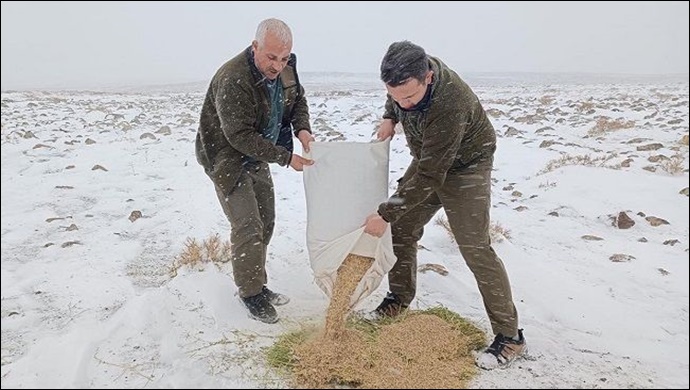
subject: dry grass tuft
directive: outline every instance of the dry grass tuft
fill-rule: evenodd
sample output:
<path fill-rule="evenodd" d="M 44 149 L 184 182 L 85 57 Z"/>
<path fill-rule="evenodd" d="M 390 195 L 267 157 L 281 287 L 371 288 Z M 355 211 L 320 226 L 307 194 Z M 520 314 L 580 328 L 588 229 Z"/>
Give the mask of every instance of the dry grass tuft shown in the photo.
<path fill-rule="evenodd" d="M 442 227 L 453 241 L 455 241 L 455 238 L 453 233 L 449 222 L 446 215 L 438 215 L 435 221 L 436 224 Z"/>
<path fill-rule="evenodd" d="M 536 175 L 541 175 L 547 173 L 564 166 L 579 165 L 593 167 L 600 167 L 605 166 L 605 163 L 618 156 L 614 154 L 596 157 L 592 157 L 589 155 L 567 155 L 567 154 L 559 158 L 549 161 L 546 167 L 539 171 Z"/>
<path fill-rule="evenodd" d="M 551 95 L 544 95 L 538 99 L 541 105 L 549 106 L 550 105 L 555 101 L 555 97 Z"/>
<path fill-rule="evenodd" d="M 540 183 L 538 187 L 538 188 L 543 189 L 553 188 L 557 187 L 557 183 L 555 182 L 551 182 L 547 180 L 545 183 Z"/>
<path fill-rule="evenodd" d="M 209 263 L 228 262 L 231 257 L 231 245 L 228 240 L 223 241 L 217 233 L 202 241 L 198 242 L 195 238 L 187 238 L 183 250 L 174 260 L 171 269 L 171 273 L 172 277 L 176 276 L 179 269 L 185 266 L 195 269 L 202 269 L 203 265 Z"/>
<path fill-rule="evenodd" d="M 490 225 L 489 230 L 490 237 L 492 242 L 501 242 L 505 240 L 510 240 L 511 237 L 510 230 L 500 225 L 498 222 L 492 221 Z M 441 226 L 447 232 L 451 239 L 455 242 L 455 238 L 453 234 L 452 230 L 446 216 L 440 215 L 435 220 L 436 224 Z"/>
<path fill-rule="evenodd" d="M 492 242 L 501 242 L 504 240 L 511 240 L 511 234 L 510 230 L 504 227 L 497 222 L 491 222 L 489 231 L 491 238 Z"/>
<path fill-rule="evenodd" d="M 668 173 L 672 175 L 676 175 L 681 173 L 685 170 L 684 165 L 685 159 L 682 154 L 675 154 L 670 158 L 661 162 L 660 165 L 663 170 Z"/>
<path fill-rule="evenodd" d="M 586 113 L 590 112 L 594 109 L 595 105 L 596 104 L 592 101 L 582 101 L 577 103 L 576 107 L 576 111 L 580 113 Z"/>
<path fill-rule="evenodd" d="M 633 128 L 635 125 L 635 121 L 631 120 L 625 120 L 622 118 L 616 119 L 614 120 L 605 116 L 603 116 L 598 118 L 596 123 L 594 127 L 588 131 L 588 135 L 593 136 L 597 136 L 605 134 L 609 132 L 625 129 Z"/>

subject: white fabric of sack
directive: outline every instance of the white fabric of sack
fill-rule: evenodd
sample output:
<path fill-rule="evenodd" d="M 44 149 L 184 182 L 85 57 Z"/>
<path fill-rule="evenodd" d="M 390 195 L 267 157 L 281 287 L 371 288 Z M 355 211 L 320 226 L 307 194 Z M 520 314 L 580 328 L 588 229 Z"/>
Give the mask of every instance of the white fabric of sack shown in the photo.
<path fill-rule="evenodd" d="M 304 156 L 314 160 L 314 165 L 305 167 L 303 172 L 307 209 L 307 244 L 315 283 L 331 298 L 339 267 L 350 253 L 361 256 L 374 258 L 373 264 L 356 287 L 350 300 L 350 309 L 354 307 L 378 288 L 382 280 L 395 263 L 390 226 L 380 239 L 364 232 L 363 223 L 369 214 L 376 212 L 379 204 L 388 198 L 389 144 L 389 140 L 382 142 L 310 142 L 310 152 Z"/>

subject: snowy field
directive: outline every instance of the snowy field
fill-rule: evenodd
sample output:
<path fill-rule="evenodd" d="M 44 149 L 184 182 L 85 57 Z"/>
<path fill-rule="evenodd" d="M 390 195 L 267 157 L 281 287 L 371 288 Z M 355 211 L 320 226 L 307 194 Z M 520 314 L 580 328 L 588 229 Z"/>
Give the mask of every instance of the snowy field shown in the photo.
<path fill-rule="evenodd" d="M 2 388 L 135 388 L 286 387 L 286 381 L 265 366 L 262 350 L 281 334 L 305 324 L 324 321 L 328 300 L 313 282 L 305 245 L 306 209 L 301 173 L 273 165 L 278 220 L 268 259 L 269 286 L 292 297 L 291 304 L 277 308 L 282 321 L 272 326 L 250 320 L 236 296 L 229 263 L 170 272 L 188 237 L 203 240 L 216 234 L 227 240 L 229 228 L 208 178 L 194 158 L 194 139 L 205 87 L 204 83 L 150 88 L 129 88 L 104 92 L 74 91 L 2 92 Z M 493 187 L 494 247 L 506 264 L 530 354 L 506 369 L 481 372 L 472 387 L 521 388 L 689 388 L 688 134 L 689 86 L 687 77 L 549 77 L 536 75 L 467 77 L 488 112 L 499 136 Z M 385 90 L 374 76 L 303 74 L 316 140 L 370 142 L 383 112 Z M 414 309 L 443 304 L 490 331 L 475 281 L 445 228 L 433 219 L 420 242 L 419 262 L 443 265 L 450 273 L 420 272 Z M 400 134 L 391 142 L 390 189 L 411 158 Z M 359 308 L 374 309 L 386 292 L 387 280 Z"/>

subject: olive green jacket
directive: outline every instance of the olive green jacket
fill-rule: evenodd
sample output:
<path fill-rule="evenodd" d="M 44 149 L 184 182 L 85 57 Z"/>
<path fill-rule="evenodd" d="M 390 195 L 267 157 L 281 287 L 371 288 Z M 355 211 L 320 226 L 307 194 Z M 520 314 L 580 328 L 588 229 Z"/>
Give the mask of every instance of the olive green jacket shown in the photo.
<path fill-rule="evenodd" d="M 381 204 L 378 211 L 386 221 L 394 222 L 408 210 L 420 203 L 444 184 L 447 175 L 454 170 L 461 169 L 482 157 L 492 155 L 496 147 L 496 135 L 494 129 L 477 97 L 468 85 L 452 70 L 437 58 L 430 57 L 431 68 L 434 72 L 430 101 L 423 109 L 412 111 L 404 110 L 388 96 L 385 108 L 384 117 L 402 125 L 413 159 L 396 192 L 389 201 Z"/>
<path fill-rule="evenodd" d="M 243 161 L 248 157 L 258 161 L 288 166 L 293 153 L 280 145 L 276 145 L 262 136 L 262 131 L 268 124 L 271 110 L 268 90 L 263 76 L 255 66 L 250 46 L 242 52 L 221 66 L 211 80 L 202 108 L 195 146 L 197 160 L 215 183 L 228 192 L 234 187 L 243 169 Z M 295 132 L 305 129 L 311 132 L 307 102 L 296 71 L 296 56 L 291 54 L 288 64 L 280 74 L 284 93 L 283 127 L 291 125 Z"/>

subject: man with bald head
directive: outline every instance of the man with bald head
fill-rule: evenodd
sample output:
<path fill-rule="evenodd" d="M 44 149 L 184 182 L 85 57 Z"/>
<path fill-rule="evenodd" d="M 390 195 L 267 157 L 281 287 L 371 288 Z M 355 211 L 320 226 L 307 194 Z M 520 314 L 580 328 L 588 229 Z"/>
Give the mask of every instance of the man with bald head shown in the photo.
<path fill-rule="evenodd" d="M 196 157 L 213 183 L 222 208 L 230 223 L 232 251 L 231 257 L 234 279 L 240 298 L 248 310 L 251 318 L 268 323 L 279 321 L 274 305 L 288 304 L 289 298 L 267 288 L 266 260 L 268 245 L 273 233 L 275 221 L 275 196 L 269 164 L 274 163 L 301 171 L 313 162 L 293 153 L 293 134 L 297 137 L 305 151 L 309 151 L 309 144 L 312 140 L 307 101 L 296 70 L 296 56 L 292 52 L 292 34 L 290 28 L 280 19 L 266 19 L 259 24 L 252 44 L 220 67 L 212 78 L 202 108 L 196 140 Z"/>

